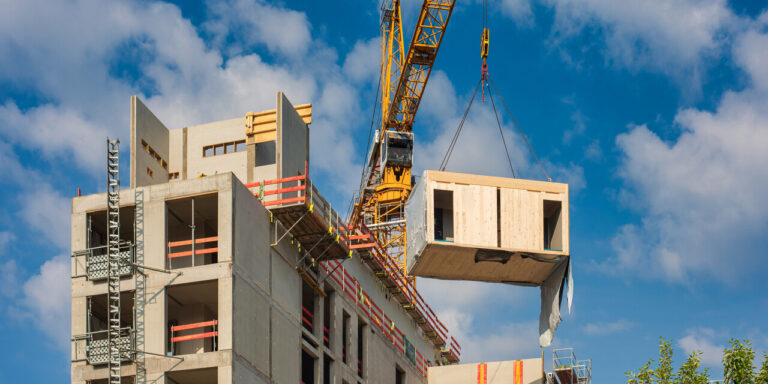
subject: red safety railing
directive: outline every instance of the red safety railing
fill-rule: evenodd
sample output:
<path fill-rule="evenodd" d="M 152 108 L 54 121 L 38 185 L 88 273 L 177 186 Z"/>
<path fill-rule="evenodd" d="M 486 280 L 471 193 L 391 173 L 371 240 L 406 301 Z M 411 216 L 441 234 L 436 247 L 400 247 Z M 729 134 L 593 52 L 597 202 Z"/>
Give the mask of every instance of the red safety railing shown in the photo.
<path fill-rule="evenodd" d="M 168 242 L 168 258 L 171 259 L 190 256 L 195 255 L 218 253 L 218 236 L 195 239 L 194 242 L 195 247 L 192 247 L 194 241 L 190 240 Z M 202 244 L 202 247 L 198 248 L 196 244 Z M 179 248 L 183 247 L 185 248 L 183 250 L 179 250 Z"/>
<path fill-rule="evenodd" d="M 421 317 L 425 318 L 430 328 L 434 330 L 441 344 L 445 344 L 448 330 L 438 318 L 431 308 L 424 300 L 418 292 L 412 282 L 405 278 L 401 270 L 385 252 L 381 248 L 378 242 L 373 242 L 373 246 L 368 243 L 360 243 L 349 247 L 368 248 L 373 257 L 374 262 L 378 264 L 380 268 L 386 272 L 386 276 L 402 293 L 406 298 L 408 302 Z M 347 230 L 355 232 L 360 235 L 373 237 L 373 233 L 362 222 L 358 227 L 353 229 L 348 227 Z"/>
<path fill-rule="evenodd" d="M 175 344 L 179 342 L 209 338 L 212 338 L 213 346 L 213 350 L 217 351 L 218 320 L 212 320 L 210 321 L 200 322 L 191 324 L 171 326 L 170 330 L 171 332 L 171 349 L 172 355 L 175 355 Z M 211 330 L 193 334 L 183 335 L 177 335 L 177 332 L 186 331 L 196 329 L 206 328 L 211 327 Z"/>
<path fill-rule="evenodd" d="M 301 202 L 307 202 L 307 195 L 308 165 L 305 161 L 305 173 L 301 175 L 245 184 L 245 188 L 260 188 L 253 194 L 263 201 L 266 196 L 278 195 L 283 193 L 298 192 L 299 196 L 281 199 L 271 200 L 262 202 L 264 206 L 269 206 Z M 266 190 L 266 187 L 272 187 L 276 188 L 271 190 Z"/>
<path fill-rule="evenodd" d="M 325 325 L 323 328 L 323 340 L 324 344 L 326 347 L 330 347 L 330 341 L 329 330 Z"/>
<path fill-rule="evenodd" d="M 313 331 L 313 315 L 306 307 L 302 306 L 302 323 L 305 328 L 311 332 Z"/>
<path fill-rule="evenodd" d="M 456 341 L 452 335 L 449 340 L 451 340 L 449 346 L 450 350 L 453 351 L 457 358 L 460 356 L 461 352 L 461 347 Z"/>
<path fill-rule="evenodd" d="M 406 353 L 405 349 L 404 334 L 360 286 L 359 282 L 353 277 L 349 273 L 341 264 L 339 260 L 333 260 L 323 263 L 319 263 L 329 276 L 342 290 L 349 298 L 355 301 L 358 307 L 371 321 L 394 346 L 399 351 L 404 354 Z M 415 350 L 417 358 L 415 364 L 418 370 L 426 377 L 427 373 L 426 368 L 428 364 L 419 351 Z M 343 358 L 346 356 L 346 349 L 343 344 L 342 349 Z"/>

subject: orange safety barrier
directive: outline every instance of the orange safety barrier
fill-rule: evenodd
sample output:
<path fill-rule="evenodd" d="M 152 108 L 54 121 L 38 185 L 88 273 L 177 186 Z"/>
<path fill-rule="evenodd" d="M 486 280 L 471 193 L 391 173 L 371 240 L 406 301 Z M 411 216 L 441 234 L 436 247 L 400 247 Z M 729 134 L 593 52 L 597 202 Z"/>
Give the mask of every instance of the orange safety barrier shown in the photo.
<path fill-rule="evenodd" d="M 193 251 L 192 250 L 188 250 L 173 252 L 173 248 L 184 246 L 190 246 L 193 244 L 192 240 L 184 240 L 182 241 L 168 242 L 168 258 L 170 259 L 189 256 L 192 256 Z M 207 248 L 197 249 L 197 247 L 194 251 L 194 255 L 217 253 L 218 249 L 217 244 L 216 246 Z M 195 239 L 194 244 L 204 244 L 209 243 L 218 242 L 218 236 L 214 236 L 205 238 Z"/>
<path fill-rule="evenodd" d="M 268 191 L 259 191 L 252 193 L 256 196 L 262 195 L 260 197 L 292 192 L 302 192 L 301 196 L 270 201 L 263 202 L 264 207 L 269 206 L 299 202 L 306 202 L 307 198 L 306 189 L 307 189 L 308 171 L 308 165 L 305 161 L 305 171 L 303 175 L 294 176 L 270 180 L 245 184 L 245 188 L 264 187 L 274 185 L 278 188 L 277 189 Z M 297 186 L 291 186 L 281 187 L 282 184 L 296 182 L 304 182 Z"/>
<path fill-rule="evenodd" d="M 216 320 L 202 322 L 183 325 L 171 326 L 171 331 L 172 353 L 173 355 L 175 352 L 175 343 L 180 342 L 208 338 L 214 338 L 218 336 L 217 323 L 219 322 Z M 176 336 L 174 335 L 176 332 L 195 329 L 204 328 L 207 327 L 212 327 L 212 331 L 188 335 Z M 216 339 L 214 339 L 214 350 L 216 350 Z"/>
<path fill-rule="evenodd" d="M 305 325 L 309 327 L 310 331 L 313 327 L 313 316 L 303 305 L 302 308 L 302 313 L 303 311 L 302 317 L 302 321 Z"/>
<path fill-rule="evenodd" d="M 320 263 L 320 265 L 339 286 L 346 295 L 356 302 L 361 311 L 371 319 L 372 324 L 378 327 L 383 333 L 401 353 L 405 354 L 404 335 L 402 332 L 360 286 L 356 279 L 351 276 L 338 260 L 333 260 L 325 263 Z M 419 351 L 415 350 L 417 356 L 415 364 L 420 373 L 426 377 L 427 373 L 427 363 Z M 345 351 L 344 346 L 342 346 L 343 355 Z"/>

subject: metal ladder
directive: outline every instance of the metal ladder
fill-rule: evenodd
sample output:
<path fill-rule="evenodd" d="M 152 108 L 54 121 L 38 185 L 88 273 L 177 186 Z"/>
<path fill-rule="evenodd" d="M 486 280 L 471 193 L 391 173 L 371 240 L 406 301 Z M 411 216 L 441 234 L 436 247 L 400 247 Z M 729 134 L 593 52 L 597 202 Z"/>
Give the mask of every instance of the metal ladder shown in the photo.
<path fill-rule="evenodd" d="M 121 362 L 122 354 L 120 350 L 121 325 L 120 280 L 120 239 L 119 228 L 120 224 L 119 205 L 119 140 L 107 140 L 107 179 L 108 183 L 107 194 L 108 216 L 108 262 L 109 266 L 108 277 L 108 309 L 109 327 L 108 334 L 109 356 L 109 384 L 121 384 Z"/>

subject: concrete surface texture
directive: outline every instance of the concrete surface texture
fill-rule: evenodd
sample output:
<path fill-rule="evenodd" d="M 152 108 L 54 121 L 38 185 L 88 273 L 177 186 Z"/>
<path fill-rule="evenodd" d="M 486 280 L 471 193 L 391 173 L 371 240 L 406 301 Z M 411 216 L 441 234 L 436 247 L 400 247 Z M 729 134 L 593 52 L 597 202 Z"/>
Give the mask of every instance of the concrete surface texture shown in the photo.
<path fill-rule="evenodd" d="M 319 296 L 295 271 L 300 257 L 299 244 L 288 237 L 273 245 L 287 231 L 244 185 L 249 177 L 267 177 L 256 168 L 247 171 L 253 149 L 204 157 L 203 147 L 246 139 L 241 118 L 169 131 L 135 96 L 131 101 L 131 163 L 132 188 L 121 190 L 121 240 L 131 244 L 128 257 L 141 266 L 121 279 L 122 321 L 130 347 L 121 369 L 126 383 L 316 383 L 426 383 L 425 374 L 374 325 L 356 300 L 320 269 L 315 273 L 328 297 Z M 72 352 L 71 383 L 102 383 L 108 376 L 107 365 L 95 362 L 107 315 L 101 297 L 107 293 L 107 283 L 93 274 L 104 261 L 106 193 L 82 196 L 72 200 L 71 231 L 72 255 Z M 308 128 L 284 95 L 278 93 L 275 158 L 271 178 L 304 172 L 308 151 Z M 391 319 L 417 351 L 433 364 L 440 357 L 440 349 L 428 341 L 413 319 L 383 289 L 375 276 L 356 256 L 344 262 L 344 268 Z M 173 172 L 180 172 L 180 178 L 168 178 Z"/>

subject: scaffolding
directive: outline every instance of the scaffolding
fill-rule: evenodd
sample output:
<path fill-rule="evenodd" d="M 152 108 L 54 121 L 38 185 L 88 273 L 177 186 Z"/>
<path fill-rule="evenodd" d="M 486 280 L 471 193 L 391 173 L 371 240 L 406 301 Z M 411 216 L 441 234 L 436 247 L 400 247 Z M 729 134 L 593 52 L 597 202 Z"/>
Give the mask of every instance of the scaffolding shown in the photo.
<path fill-rule="evenodd" d="M 591 384 L 591 360 L 577 360 L 573 348 L 553 349 L 553 366 L 554 376 L 559 384 Z"/>
<path fill-rule="evenodd" d="M 107 177 L 108 237 L 107 253 L 108 257 L 108 336 L 107 340 L 108 348 L 110 384 L 121 384 L 121 349 L 126 349 L 122 342 L 120 321 L 120 287 L 121 267 L 120 244 L 119 188 L 120 184 L 119 177 L 119 140 L 107 140 Z"/>
<path fill-rule="evenodd" d="M 307 175 L 308 168 L 305 163 L 305 173 L 301 175 L 255 183 L 246 184 L 246 188 L 257 189 L 254 193 L 277 220 L 287 228 L 286 233 L 275 241 L 274 246 L 289 235 L 301 244 L 305 255 L 297 265 L 298 273 L 320 293 L 324 295 L 317 282 L 316 275 L 309 267 L 325 262 L 342 260 L 351 256 L 356 252 L 377 278 L 423 331 L 425 335 L 434 345 L 443 349 L 442 356 L 447 363 L 459 362 L 459 352 L 456 343 L 446 346 L 448 338 L 447 329 L 416 289 L 414 282 L 406 277 L 395 259 L 388 254 L 371 229 L 362 223 L 355 227 L 348 226 L 318 192 Z M 312 259 L 312 263 L 306 263 L 308 256 Z"/>

